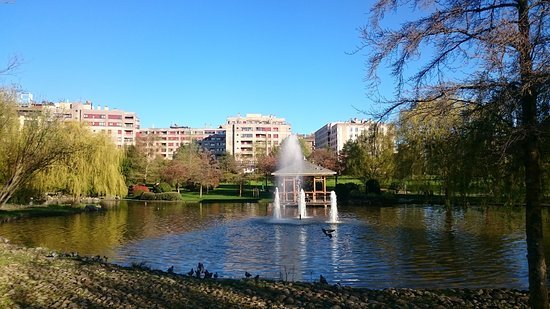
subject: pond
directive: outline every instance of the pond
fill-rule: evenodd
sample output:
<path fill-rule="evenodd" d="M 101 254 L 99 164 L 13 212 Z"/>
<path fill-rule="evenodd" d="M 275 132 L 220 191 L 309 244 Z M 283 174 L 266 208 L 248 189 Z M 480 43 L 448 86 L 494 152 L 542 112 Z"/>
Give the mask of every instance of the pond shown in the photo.
<path fill-rule="evenodd" d="M 88 255 L 107 256 L 110 262 L 125 265 L 144 262 L 151 268 L 165 270 L 173 265 L 176 273 L 186 273 L 201 261 L 210 272 L 217 272 L 220 277 L 242 278 L 246 272 L 265 278 L 293 281 L 316 281 L 321 274 L 331 283 L 376 289 L 391 287 L 424 288 L 459 288 L 500 287 L 526 289 L 528 285 L 523 210 L 504 208 L 455 208 L 448 210 L 441 206 L 339 207 L 339 224 L 327 223 L 330 207 L 307 207 L 308 218 L 299 221 L 296 207 L 283 208 L 283 220 L 272 220 L 272 205 L 251 203 L 239 204 L 224 203 L 214 204 L 198 204 L 120 201 L 104 212 L 86 213 L 64 217 L 34 218 L 0 224 L 0 235 L 9 239 L 14 243 Z M 549 236 L 548 224 L 548 211 L 544 209 L 545 234 Z M 322 228 L 335 230 L 330 238 L 322 232 Z"/>

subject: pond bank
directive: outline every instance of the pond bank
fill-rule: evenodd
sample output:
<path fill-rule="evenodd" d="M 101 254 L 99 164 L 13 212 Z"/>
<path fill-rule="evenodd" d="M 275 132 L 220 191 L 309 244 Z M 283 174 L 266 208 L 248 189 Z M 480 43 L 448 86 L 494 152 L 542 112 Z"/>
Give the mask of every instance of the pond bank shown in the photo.
<path fill-rule="evenodd" d="M 17 205 L 9 205 L 9 207 L 4 208 L 0 210 L 0 223 L 9 222 L 15 220 L 23 218 L 38 217 L 46 217 L 67 215 L 80 213 L 84 211 L 87 211 L 84 205 L 80 206 L 60 205 L 36 206 L 29 206 L 25 205 L 21 206 Z"/>
<path fill-rule="evenodd" d="M 527 292 L 509 289 L 451 289 L 431 290 L 395 289 L 373 290 L 307 283 L 283 282 L 248 279 L 198 279 L 166 272 L 135 268 L 127 268 L 83 258 L 52 257 L 51 251 L 41 248 L 28 248 L 12 245 L 0 237 L 0 307 L 19 308 L 33 307 L 78 308 L 96 307 L 121 308 L 172 308 L 176 307 L 195 308 L 484 308 L 488 307 L 509 308 L 527 308 L 528 301 Z"/>

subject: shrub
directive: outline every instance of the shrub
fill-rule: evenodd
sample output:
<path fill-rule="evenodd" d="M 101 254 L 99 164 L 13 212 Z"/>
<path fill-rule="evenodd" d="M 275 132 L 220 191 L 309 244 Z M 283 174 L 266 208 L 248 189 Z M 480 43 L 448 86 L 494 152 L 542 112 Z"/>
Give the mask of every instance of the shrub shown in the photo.
<path fill-rule="evenodd" d="M 353 183 L 340 183 L 335 186 L 334 190 L 336 194 L 339 201 L 346 202 L 348 201 L 352 192 L 357 191 L 359 190 L 359 186 L 357 184 Z"/>
<path fill-rule="evenodd" d="M 180 194 L 176 192 L 163 192 L 165 193 L 160 193 L 156 194 L 156 198 L 157 200 L 174 201 L 181 200 L 182 198 Z"/>
<path fill-rule="evenodd" d="M 142 195 L 142 194 L 146 192 L 150 192 L 149 188 L 145 185 L 138 184 L 130 187 L 129 194 L 136 198 L 140 198 Z"/>
<path fill-rule="evenodd" d="M 381 193 L 379 181 L 375 179 L 369 179 L 366 183 L 366 193 L 368 194 L 370 193 L 379 194 Z"/>
<path fill-rule="evenodd" d="M 156 200 L 173 201 L 177 201 L 182 199 L 181 195 L 179 193 L 175 192 L 156 193 L 150 192 L 144 192 L 141 196 L 140 200 Z"/>
<path fill-rule="evenodd" d="M 155 192 L 157 193 L 172 192 L 173 190 L 171 185 L 165 182 L 161 182 L 158 186 L 155 187 L 156 191 Z"/>
<path fill-rule="evenodd" d="M 143 192 L 143 193 L 140 198 L 142 200 L 156 200 L 158 195 L 152 192 Z"/>

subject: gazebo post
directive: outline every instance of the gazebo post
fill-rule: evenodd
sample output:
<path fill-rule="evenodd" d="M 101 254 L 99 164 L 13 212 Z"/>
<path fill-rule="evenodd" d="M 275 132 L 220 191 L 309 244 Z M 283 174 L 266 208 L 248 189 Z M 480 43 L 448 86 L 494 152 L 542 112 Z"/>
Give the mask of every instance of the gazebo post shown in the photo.
<path fill-rule="evenodd" d="M 324 176 L 322 177 L 323 187 L 323 197 L 325 203 L 327 201 L 326 196 L 327 198 L 326 182 L 326 176 Z"/>

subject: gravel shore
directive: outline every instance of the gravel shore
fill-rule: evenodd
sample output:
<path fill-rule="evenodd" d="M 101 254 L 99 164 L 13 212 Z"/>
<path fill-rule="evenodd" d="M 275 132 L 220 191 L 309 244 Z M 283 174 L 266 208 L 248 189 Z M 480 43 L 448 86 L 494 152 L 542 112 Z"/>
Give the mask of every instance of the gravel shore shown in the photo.
<path fill-rule="evenodd" d="M 159 271 L 135 268 L 126 268 L 81 257 L 62 257 L 42 248 L 28 248 L 12 245 L 0 238 L 0 308 L 528 308 L 528 295 L 526 291 L 503 289 L 453 289 L 431 290 L 395 289 L 373 290 L 307 283 L 287 282 L 247 279 L 198 279 L 186 276 Z"/>

